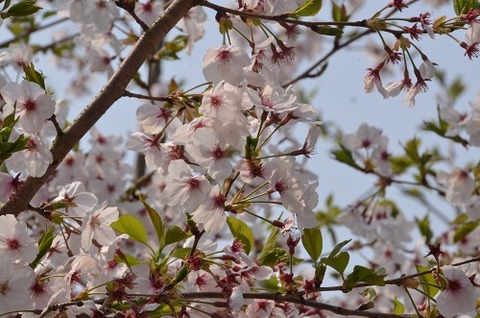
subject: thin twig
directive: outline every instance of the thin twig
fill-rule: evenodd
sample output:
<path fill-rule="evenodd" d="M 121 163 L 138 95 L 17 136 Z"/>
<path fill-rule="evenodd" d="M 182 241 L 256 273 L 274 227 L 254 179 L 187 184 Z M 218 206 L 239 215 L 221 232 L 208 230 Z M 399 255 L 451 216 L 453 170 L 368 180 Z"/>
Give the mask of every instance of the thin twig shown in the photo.
<path fill-rule="evenodd" d="M 142 99 L 154 101 L 160 101 L 167 102 L 171 101 L 171 97 L 169 96 L 150 96 L 142 94 L 134 93 L 127 90 L 126 89 L 123 95 L 124 97 L 128 97 Z"/>
<path fill-rule="evenodd" d="M 38 31 L 40 31 L 55 25 L 59 24 L 68 20 L 68 18 L 61 18 L 61 19 L 53 21 L 49 23 L 30 29 L 25 32 L 18 35 L 13 38 L 8 40 L 1 43 L 0 44 L 0 48 L 5 48 L 9 46 L 10 44 L 18 41 Z"/>

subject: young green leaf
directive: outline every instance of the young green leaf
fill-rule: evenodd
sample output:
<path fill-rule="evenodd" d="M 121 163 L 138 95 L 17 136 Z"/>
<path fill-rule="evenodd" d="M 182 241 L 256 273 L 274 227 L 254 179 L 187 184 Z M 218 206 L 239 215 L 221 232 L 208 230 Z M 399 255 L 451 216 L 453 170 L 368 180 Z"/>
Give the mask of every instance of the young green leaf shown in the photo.
<path fill-rule="evenodd" d="M 433 277 L 434 276 L 430 273 L 419 276 L 420 281 L 422 284 L 423 291 L 429 296 L 433 298 L 438 292 L 440 288 L 433 287 L 438 284 Z M 419 265 L 416 265 L 417 272 L 420 273 L 425 272 L 430 270 L 430 268 Z"/>
<path fill-rule="evenodd" d="M 30 65 L 22 64 L 23 69 L 25 73 L 25 80 L 38 84 L 41 88 L 45 90 L 46 89 L 44 80 L 44 76 L 39 72 L 36 70 L 33 63 L 28 64 Z"/>
<path fill-rule="evenodd" d="M 165 236 L 165 246 L 168 245 L 179 242 L 189 237 L 190 237 L 190 235 L 178 227 L 177 226 L 173 226 L 169 228 L 168 229 Z"/>
<path fill-rule="evenodd" d="M 247 254 L 250 252 L 254 245 L 254 238 L 253 233 L 249 226 L 244 222 L 233 217 L 227 217 L 227 223 L 233 236 L 244 244 L 244 249 Z"/>
<path fill-rule="evenodd" d="M 37 0 L 26 0 L 13 4 L 6 12 L 4 18 L 11 17 L 22 17 L 31 15 L 40 10 L 42 10 L 42 8 L 35 5 L 36 1 Z"/>
<path fill-rule="evenodd" d="M 338 254 L 343 247 L 348 244 L 351 240 L 352 239 L 349 239 L 341 242 L 335 246 L 328 257 L 329 258 L 334 258 L 336 254 Z"/>
<path fill-rule="evenodd" d="M 43 233 L 39 240 L 38 247 L 38 253 L 35 259 L 30 265 L 31 268 L 35 268 L 36 266 L 42 258 L 46 255 L 50 248 L 53 242 L 54 236 L 54 226 L 51 226 L 48 230 Z"/>
<path fill-rule="evenodd" d="M 403 315 L 403 314 L 405 310 L 405 306 L 395 297 L 394 302 L 393 314 L 399 315 Z"/>
<path fill-rule="evenodd" d="M 321 262 L 326 265 L 330 266 L 343 276 L 345 270 L 348 265 L 350 257 L 348 252 L 341 252 L 333 257 L 323 258 L 322 258 Z"/>
<path fill-rule="evenodd" d="M 148 237 L 147 233 L 143 225 L 135 216 L 131 215 L 121 215 L 117 221 L 111 224 L 112 228 L 122 234 L 127 234 L 130 238 L 143 244 L 147 245 Z"/>
<path fill-rule="evenodd" d="M 387 275 L 386 271 L 382 268 L 376 271 L 373 269 L 367 268 L 362 266 L 356 265 L 352 273 L 347 276 L 342 287 L 342 291 L 346 292 L 350 291 L 355 287 L 358 282 L 362 282 L 373 285 L 381 286 L 385 285 L 384 279 Z"/>
<path fill-rule="evenodd" d="M 164 226 L 159 214 L 142 199 L 141 200 L 147 212 L 148 213 L 154 228 L 156 232 L 160 247 L 163 247 L 165 238 L 164 235 Z"/>
<path fill-rule="evenodd" d="M 313 16 L 315 15 L 321 10 L 322 6 L 322 0 L 306 0 L 293 12 L 293 16 L 305 16 L 303 17 L 309 16 Z"/>
<path fill-rule="evenodd" d="M 315 228 L 310 229 L 305 229 L 301 239 L 304 247 L 307 252 L 314 262 L 318 260 L 322 252 L 323 246 L 323 239 L 322 234 L 320 230 Z"/>
<path fill-rule="evenodd" d="M 456 230 L 453 239 L 455 244 L 456 243 L 460 241 L 463 239 L 470 233 L 477 228 L 480 224 L 480 222 L 469 222 L 462 225 Z"/>
<path fill-rule="evenodd" d="M 260 264 L 262 265 L 266 265 L 266 258 L 269 254 L 270 251 L 274 250 L 277 244 L 277 241 L 280 231 L 278 227 L 273 227 L 270 233 L 258 258 Z"/>

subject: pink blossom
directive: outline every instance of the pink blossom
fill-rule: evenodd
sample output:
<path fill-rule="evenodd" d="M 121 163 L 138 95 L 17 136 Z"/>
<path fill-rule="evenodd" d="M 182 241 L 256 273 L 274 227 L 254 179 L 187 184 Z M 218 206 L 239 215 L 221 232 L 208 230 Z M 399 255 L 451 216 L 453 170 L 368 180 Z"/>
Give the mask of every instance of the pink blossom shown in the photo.
<path fill-rule="evenodd" d="M 13 215 L 4 215 L 0 217 L 0 259 L 5 259 L 12 261 L 20 260 L 22 262 L 28 263 L 34 260 L 38 252 L 38 248 L 35 241 L 29 235 L 26 223 L 17 221 Z"/>
<path fill-rule="evenodd" d="M 4 110 L 4 114 L 11 114 L 14 110 L 19 117 L 19 123 L 26 132 L 34 133 L 40 131 L 44 125 L 46 120 L 54 114 L 55 106 L 55 102 L 51 96 L 47 95 L 44 91 L 38 84 L 25 81 L 20 84 L 11 82 L 6 84 L 0 91 L 6 103 Z"/>
<path fill-rule="evenodd" d="M 223 180 L 231 174 L 233 168 L 229 158 L 229 147 L 218 139 L 214 131 L 208 128 L 202 128 L 197 130 L 194 136 L 193 144 L 187 144 L 186 149 L 196 163 L 200 164 L 203 168 L 207 169 L 207 173 L 216 180 Z"/>
<path fill-rule="evenodd" d="M 54 204 L 56 202 L 61 203 L 62 207 L 68 215 L 73 216 L 79 216 L 84 217 L 86 213 L 91 211 L 98 202 L 97 197 L 92 193 L 85 191 L 85 187 L 83 183 L 77 181 L 66 185 L 59 189 L 59 193 L 57 197 L 53 200 Z"/>
<path fill-rule="evenodd" d="M 449 318 L 454 317 L 460 314 L 466 314 L 471 312 L 475 312 L 476 306 L 477 294 L 472 283 L 461 269 L 450 266 L 445 266 L 441 269 L 443 274 L 448 283 L 445 289 L 437 296 L 437 305 L 440 312 L 444 317 Z"/>
<path fill-rule="evenodd" d="M 119 210 L 115 207 L 103 207 L 98 209 L 94 212 L 89 214 L 84 220 L 83 224 L 84 224 L 81 236 L 82 246 L 85 250 L 88 250 L 92 244 L 92 240 L 95 240 L 99 245 L 104 246 L 108 246 L 116 239 L 116 235 L 110 224 L 118 220 L 119 214 Z"/>
<path fill-rule="evenodd" d="M 148 2 L 144 3 L 142 3 L 138 2 L 135 7 L 135 12 L 138 17 L 142 21 L 148 26 L 152 25 L 155 21 L 160 15 L 163 11 L 163 7 L 161 3 L 150 0 Z"/>
<path fill-rule="evenodd" d="M 11 259 L 4 257 L 0 257 L 0 314 L 10 311 L 24 309 L 30 309 L 32 305 L 28 303 L 29 294 L 28 289 L 32 284 L 34 277 L 34 273 L 31 268 L 22 264 L 12 263 Z"/>
<path fill-rule="evenodd" d="M 250 59 L 244 50 L 238 47 L 224 45 L 222 46 L 208 49 L 202 63 L 203 73 L 206 79 L 213 82 L 215 84 L 223 80 L 233 85 L 239 85 L 243 78 L 243 68 L 250 64 Z"/>
<path fill-rule="evenodd" d="M 203 175 L 194 176 L 191 168 L 182 160 L 175 160 L 170 163 L 168 170 L 171 180 L 162 192 L 162 196 L 165 200 L 166 204 L 170 206 L 180 206 L 184 207 L 186 211 L 193 211 L 204 202 L 210 191 L 210 186 L 207 178 Z"/>
<path fill-rule="evenodd" d="M 449 174 L 441 171 L 437 173 L 437 178 L 439 182 L 443 184 L 447 187 L 446 194 L 446 200 L 452 204 L 456 206 L 464 206 L 469 202 L 475 188 L 475 184 L 473 179 L 468 172 L 459 168 L 456 168 Z"/>
<path fill-rule="evenodd" d="M 221 193 L 219 185 L 215 185 L 212 189 L 207 199 L 193 214 L 192 218 L 195 222 L 203 224 L 206 232 L 214 234 L 219 232 L 224 226 L 226 222 L 226 216 L 224 210 L 226 200 L 225 196 Z"/>
<path fill-rule="evenodd" d="M 163 152 L 160 144 L 160 140 L 159 135 L 154 135 L 138 132 L 136 132 L 131 135 L 126 147 L 130 150 L 138 152 L 144 152 L 145 156 L 146 165 L 151 169 L 156 169 L 162 166 L 163 158 Z"/>
<path fill-rule="evenodd" d="M 248 89 L 247 92 L 252 104 L 257 107 L 268 112 L 278 113 L 282 113 L 288 111 L 292 111 L 298 107 L 296 103 L 296 97 L 293 93 L 293 89 L 290 85 L 286 90 L 279 86 L 267 84 L 263 89 L 257 92 L 251 89 Z"/>
<path fill-rule="evenodd" d="M 26 144 L 27 149 L 13 153 L 11 157 L 6 160 L 6 164 L 8 168 L 14 171 L 24 173 L 33 177 L 39 177 L 44 174 L 53 160 L 52 154 L 47 146 L 37 134 L 24 134 L 29 138 Z"/>

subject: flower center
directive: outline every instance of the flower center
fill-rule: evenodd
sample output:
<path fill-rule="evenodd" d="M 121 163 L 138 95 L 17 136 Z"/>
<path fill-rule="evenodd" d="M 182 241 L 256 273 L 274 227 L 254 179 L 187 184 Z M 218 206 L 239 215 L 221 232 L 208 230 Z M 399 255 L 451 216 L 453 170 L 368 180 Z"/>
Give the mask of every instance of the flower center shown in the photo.
<path fill-rule="evenodd" d="M 25 100 L 23 104 L 24 108 L 28 111 L 34 111 L 36 108 L 36 103 L 35 101 L 31 99 L 26 99 L 28 100 Z"/>

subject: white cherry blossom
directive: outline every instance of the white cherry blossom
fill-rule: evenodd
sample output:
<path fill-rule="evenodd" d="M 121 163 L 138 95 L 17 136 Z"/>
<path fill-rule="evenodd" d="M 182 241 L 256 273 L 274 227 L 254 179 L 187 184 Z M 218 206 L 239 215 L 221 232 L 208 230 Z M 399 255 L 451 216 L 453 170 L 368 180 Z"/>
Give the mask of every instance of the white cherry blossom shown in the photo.
<path fill-rule="evenodd" d="M 445 318 L 453 318 L 460 314 L 467 314 L 475 311 L 476 307 L 476 302 L 478 294 L 471 282 L 464 272 L 460 269 L 452 266 L 443 266 L 442 272 L 448 283 L 445 290 L 439 293 L 437 300 L 437 305 L 440 312 Z"/>
<path fill-rule="evenodd" d="M 25 309 L 31 309 L 32 304 L 29 304 L 28 299 L 29 295 L 28 290 L 32 283 L 34 278 L 34 271 L 29 267 L 22 264 L 14 263 L 7 257 L 0 257 L 0 313 L 4 313 L 9 311 Z"/>
<path fill-rule="evenodd" d="M 11 261 L 19 261 L 28 263 L 34 260 L 38 252 L 38 248 L 34 239 L 29 236 L 27 224 L 23 222 L 18 222 L 13 215 L 2 215 L 0 218 L 0 259 L 5 259 Z"/>
<path fill-rule="evenodd" d="M 44 125 L 46 120 L 54 114 L 55 108 L 55 102 L 51 96 L 47 95 L 44 91 L 38 84 L 26 81 L 22 81 L 21 84 L 11 82 L 6 84 L 0 91 L 6 103 L 3 113 L 10 114 L 14 112 L 19 116 L 19 123 L 22 127 L 24 131 L 32 133 L 38 132 Z"/>
<path fill-rule="evenodd" d="M 119 210 L 115 207 L 100 207 L 94 212 L 88 214 L 83 223 L 84 224 L 81 235 L 82 247 L 87 251 L 93 243 L 92 240 L 94 240 L 102 246 L 108 246 L 116 239 L 116 235 L 110 224 L 118 220 L 119 214 Z"/>
<path fill-rule="evenodd" d="M 194 176 L 191 168 L 182 160 L 173 160 L 170 164 L 168 169 L 171 180 L 162 192 L 162 196 L 167 204 L 171 206 L 182 206 L 187 211 L 193 211 L 204 202 L 210 191 L 210 186 L 207 178 L 203 175 Z"/>
<path fill-rule="evenodd" d="M 203 74 L 207 80 L 211 81 L 215 84 L 223 80 L 233 85 L 239 85 L 244 78 L 242 69 L 250 64 L 250 60 L 244 49 L 234 46 L 223 45 L 223 46 L 208 49 L 202 63 Z"/>

